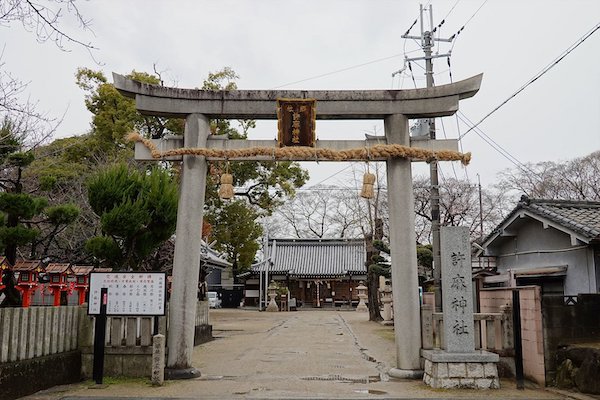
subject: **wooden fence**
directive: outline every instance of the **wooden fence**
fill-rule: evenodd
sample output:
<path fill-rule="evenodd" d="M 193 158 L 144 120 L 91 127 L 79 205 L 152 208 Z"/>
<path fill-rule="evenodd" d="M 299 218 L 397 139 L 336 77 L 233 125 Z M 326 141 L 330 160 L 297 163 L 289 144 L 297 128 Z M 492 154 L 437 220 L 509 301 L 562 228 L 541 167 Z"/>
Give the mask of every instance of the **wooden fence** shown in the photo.
<path fill-rule="evenodd" d="M 475 333 L 475 349 L 490 350 L 501 354 L 510 353 L 514 350 L 513 342 L 512 313 L 510 307 L 506 306 L 501 313 L 473 313 Z M 425 304 L 421 307 L 422 335 L 422 345 L 423 349 L 441 349 L 445 348 L 443 321 L 443 313 L 434 313 L 431 305 Z"/>
<path fill-rule="evenodd" d="M 67 306 L 65 307 L 41 307 L 19 308 L 0 308 L 0 363 L 19 361 L 59 353 L 75 350 L 78 348 L 79 306 Z"/>
<path fill-rule="evenodd" d="M 107 317 L 105 351 L 105 374 L 109 376 L 121 376 L 140 377 L 151 376 L 152 338 L 155 330 L 168 337 L 168 319 L 166 315 L 157 318 L 153 317 Z M 82 377 L 91 377 L 92 373 L 94 326 L 94 317 L 83 316 L 80 326 L 81 334 L 79 347 L 82 352 Z M 197 303 L 195 319 L 196 326 L 208 324 L 208 301 L 201 301 Z"/>
<path fill-rule="evenodd" d="M 87 316 L 87 308 L 78 306 L 64 306 L 58 307 L 49 306 L 45 307 L 13 308 L 0 308 L 0 363 L 19 361 L 80 349 L 85 353 L 90 352 L 93 345 L 94 329 L 93 317 Z M 124 355 L 130 349 L 133 354 L 150 354 L 153 334 L 155 330 L 155 323 L 159 323 L 158 332 L 166 335 L 167 329 L 167 316 L 158 318 L 150 317 L 111 317 L 107 318 L 106 346 L 115 349 Z M 209 310 L 207 302 L 203 301 L 197 304 L 195 321 L 197 326 L 208 325 L 209 321 Z"/>

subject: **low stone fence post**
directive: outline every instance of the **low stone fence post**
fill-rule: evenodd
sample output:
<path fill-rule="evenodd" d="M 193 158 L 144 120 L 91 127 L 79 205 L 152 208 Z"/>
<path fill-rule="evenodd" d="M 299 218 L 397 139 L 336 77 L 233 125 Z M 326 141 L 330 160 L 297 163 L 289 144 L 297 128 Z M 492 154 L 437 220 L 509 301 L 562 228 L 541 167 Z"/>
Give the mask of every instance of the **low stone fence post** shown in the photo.
<path fill-rule="evenodd" d="M 421 318 L 422 330 L 421 328 L 422 336 L 422 348 L 428 350 L 434 348 L 433 337 L 433 306 L 424 303 L 421 307 Z"/>
<path fill-rule="evenodd" d="M 503 316 L 502 317 L 502 330 L 503 334 L 502 341 L 502 347 L 505 352 L 510 352 L 511 355 L 514 354 L 514 335 L 513 330 L 512 307 L 509 305 L 504 305 L 500 307 Z"/>
<path fill-rule="evenodd" d="M 153 344 L 152 363 L 152 373 L 151 380 L 153 385 L 161 386 L 164 382 L 165 358 L 165 336 L 160 334 L 153 336 L 152 340 Z"/>

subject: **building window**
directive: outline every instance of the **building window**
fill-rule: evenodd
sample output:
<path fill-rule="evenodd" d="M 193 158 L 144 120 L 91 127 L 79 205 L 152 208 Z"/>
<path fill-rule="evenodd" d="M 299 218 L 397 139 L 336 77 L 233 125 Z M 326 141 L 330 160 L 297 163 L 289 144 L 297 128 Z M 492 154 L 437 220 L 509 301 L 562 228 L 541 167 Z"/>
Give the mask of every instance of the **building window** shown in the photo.
<path fill-rule="evenodd" d="M 29 273 L 27 272 L 22 272 L 20 278 L 21 281 L 24 282 L 28 282 L 29 280 Z"/>

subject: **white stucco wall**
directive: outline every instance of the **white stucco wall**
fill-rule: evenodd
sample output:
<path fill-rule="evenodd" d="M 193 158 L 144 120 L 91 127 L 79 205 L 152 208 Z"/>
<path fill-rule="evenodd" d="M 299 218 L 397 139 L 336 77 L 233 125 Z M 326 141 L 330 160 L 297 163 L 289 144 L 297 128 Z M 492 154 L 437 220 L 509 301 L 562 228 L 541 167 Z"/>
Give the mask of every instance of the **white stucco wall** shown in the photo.
<path fill-rule="evenodd" d="M 593 249 L 581 242 L 574 246 L 571 243 L 571 236 L 552 227 L 544 228 L 541 222 L 526 216 L 511 226 L 511 232 L 517 235 L 496 239 L 488 248 L 488 254 L 497 256 L 497 266 L 498 272 L 503 273 L 513 270 L 528 268 L 568 266 L 567 273 L 564 283 L 564 295 L 575 295 L 581 293 L 595 293 L 599 292 L 598 279 L 596 275 Z"/>

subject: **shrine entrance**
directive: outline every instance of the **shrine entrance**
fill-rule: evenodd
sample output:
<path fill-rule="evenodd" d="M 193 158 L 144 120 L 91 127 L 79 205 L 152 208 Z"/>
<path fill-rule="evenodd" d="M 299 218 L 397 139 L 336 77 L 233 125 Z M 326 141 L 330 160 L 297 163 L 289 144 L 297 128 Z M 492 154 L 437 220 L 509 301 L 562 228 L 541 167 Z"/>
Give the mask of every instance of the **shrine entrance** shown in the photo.
<path fill-rule="evenodd" d="M 137 137 L 135 159 L 182 161 L 180 189 L 169 322 L 167 373 L 172 377 L 197 375 L 191 363 L 193 345 L 195 312 L 200 260 L 200 242 L 208 160 L 241 160 L 348 161 L 369 160 L 386 162 L 389 210 L 394 319 L 403 322 L 395 325 L 396 370 L 392 372 L 395 377 L 415 378 L 421 376 L 420 363 L 421 333 L 411 167 L 411 161 L 458 160 L 468 162 L 469 156 L 457 152 L 457 140 L 410 140 L 408 119 L 441 117 L 452 115 L 458 110 L 459 100 L 471 97 L 479 90 L 482 74 L 451 84 L 425 89 L 401 90 L 291 91 L 254 90 L 212 91 L 163 87 L 141 83 L 113 73 L 115 87 L 124 95 L 135 99 L 138 111 L 144 115 L 186 118 L 184 137 L 150 140 Z M 281 137 L 277 140 L 224 140 L 210 135 L 209 119 L 278 119 L 278 103 L 283 99 L 298 102 L 296 112 L 292 107 L 289 124 L 292 128 L 289 137 Z M 319 140 L 304 136 L 306 131 L 295 131 L 295 120 L 308 121 L 312 118 L 349 120 L 358 119 L 384 119 L 385 137 L 366 140 Z M 303 117 L 302 103 L 310 99 L 316 101 L 317 113 Z"/>

